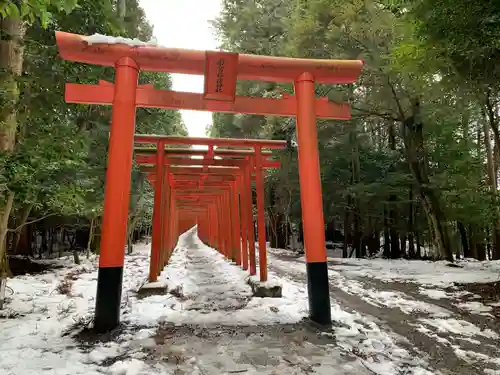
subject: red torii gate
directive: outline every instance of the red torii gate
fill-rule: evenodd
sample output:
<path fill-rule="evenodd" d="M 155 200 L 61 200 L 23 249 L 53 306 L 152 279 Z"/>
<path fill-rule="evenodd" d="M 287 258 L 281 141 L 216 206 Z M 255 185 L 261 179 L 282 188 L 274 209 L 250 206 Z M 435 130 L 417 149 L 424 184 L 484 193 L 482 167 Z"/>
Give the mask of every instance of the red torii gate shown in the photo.
<path fill-rule="evenodd" d="M 362 60 L 335 60 L 301 59 L 220 52 L 198 51 L 147 46 L 130 46 L 126 44 L 89 44 L 84 36 L 56 31 L 56 38 L 61 57 L 72 61 L 114 67 L 116 71 L 114 84 L 103 82 L 97 85 L 66 84 L 66 102 L 113 105 L 112 112 L 101 241 L 95 317 L 95 330 L 105 331 L 118 326 L 122 283 L 130 186 L 136 107 L 145 107 L 202 110 L 220 112 L 288 116 L 296 116 L 297 137 L 303 225 L 307 266 L 310 318 L 321 324 L 331 324 L 330 302 L 324 231 L 324 224 L 316 125 L 316 117 L 335 119 L 350 119 L 349 105 L 331 103 L 325 98 L 315 99 L 315 83 L 334 84 L 347 84 L 355 82 L 362 68 Z M 138 70 L 205 75 L 205 89 L 203 94 L 185 93 L 153 89 L 151 85 L 138 86 Z M 237 79 L 294 83 L 296 96 L 284 95 L 281 99 L 240 97 L 235 95 Z"/>
<path fill-rule="evenodd" d="M 241 254 L 239 216 L 239 204 L 241 203 L 245 224 L 243 228 L 243 269 L 247 269 L 246 259 L 250 259 L 250 275 L 256 275 L 255 248 L 253 237 L 253 226 L 251 179 L 255 174 L 259 246 L 259 268 L 261 281 L 267 281 L 267 257 L 265 227 L 264 196 L 264 185 L 263 168 L 279 168 L 279 162 L 266 160 L 270 153 L 263 154 L 263 148 L 279 149 L 286 147 L 286 141 L 215 138 L 205 138 L 135 135 L 135 143 L 154 143 L 156 148 L 136 148 L 136 164 L 151 165 L 141 169 L 149 173 L 148 180 L 155 185 L 155 202 L 153 218 L 153 234 L 151 264 L 149 279 L 153 283 L 165 265 L 157 259 L 162 258 L 163 246 L 161 229 L 167 213 L 162 206 L 176 208 L 175 201 L 181 197 L 174 192 L 181 190 L 186 194 L 186 190 L 190 190 L 189 195 L 198 197 L 205 194 L 207 187 L 216 187 L 219 191 L 229 187 L 229 196 L 222 204 L 222 209 L 229 209 L 229 220 L 223 220 L 233 230 L 229 232 L 221 232 L 223 240 L 229 234 L 235 262 L 240 265 Z M 165 145 L 201 145 L 209 147 L 203 159 L 164 156 Z M 215 159 L 215 147 L 250 147 L 254 148 L 249 155 L 247 150 L 234 150 L 224 159 Z M 229 180 L 223 180 L 214 185 L 208 181 L 207 176 L 231 176 L 231 184 L 223 184 Z M 196 186 L 189 184 L 179 185 L 181 174 L 197 178 Z M 246 253 L 247 237 L 251 238 L 248 245 L 250 258 Z M 169 241 L 167 251 L 169 257 L 173 243 Z M 184 150 L 184 156 L 192 156 L 191 150 Z M 252 234 L 248 236 L 247 226 L 252 229 Z M 244 156 L 246 160 L 234 160 L 238 157 Z M 161 201 L 168 195 L 169 202 Z M 237 185 L 234 177 L 240 177 Z M 160 180 L 157 176 L 164 176 Z M 213 198 L 218 197 L 212 193 Z M 223 247 L 227 244 L 223 241 Z"/>

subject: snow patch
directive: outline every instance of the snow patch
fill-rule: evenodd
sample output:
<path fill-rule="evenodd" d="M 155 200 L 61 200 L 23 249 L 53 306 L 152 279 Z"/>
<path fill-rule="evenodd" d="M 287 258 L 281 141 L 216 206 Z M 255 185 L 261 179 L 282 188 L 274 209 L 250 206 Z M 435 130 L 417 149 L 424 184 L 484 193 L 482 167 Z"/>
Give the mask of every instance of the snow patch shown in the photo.
<path fill-rule="evenodd" d="M 416 282 L 424 286 L 452 287 L 456 283 L 481 283 L 492 282 L 500 280 L 500 261 L 488 261 L 480 262 L 460 261 L 456 262 L 463 268 L 448 267 L 446 261 L 428 261 L 408 260 L 400 259 L 396 260 L 378 259 L 359 259 L 351 258 L 347 259 L 329 258 L 329 268 L 338 271 L 347 276 L 354 277 L 369 277 L 384 281 Z"/>
<path fill-rule="evenodd" d="M 437 299 L 435 300 L 450 298 L 448 294 L 444 291 L 443 290 L 435 289 L 419 288 L 419 293 L 427 296 L 432 299 Z"/>
<path fill-rule="evenodd" d="M 148 282 L 141 286 L 141 289 L 158 289 L 166 287 L 166 282 L 162 281 L 158 281 L 154 282 Z"/>
<path fill-rule="evenodd" d="M 467 310 L 472 313 L 482 315 L 492 316 L 493 315 L 487 313 L 493 310 L 493 308 L 482 303 L 477 301 L 468 301 L 470 302 L 465 302 L 457 304 L 458 307 L 462 309 Z"/>
<path fill-rule="evenodd" d="M 259 277 L 255 276 L 250 276 L 249 279 L 253 284 L 264 287 L 265 288 L 270 288 L 281 287 L 282 285 L 281 281 L 280 281 L 276 279 L 266 280 L 268 281 L 262 282 L 260 281 Z"/>
<path fill-rule="evenodd" d="M 422 322 L 437 329 L 438 332 L 449 332 L 458 335 L 473 337 L 474 336 L 480 336 L 493 339 L 497 339 L 499 338 L 498 334 L 490 329 L 486 329 L 482 330 L 478 327 L 471 323 L 463 320 L 453 319 L 449 319 L 436 318 L 432 319 L 418 319 Z"/>
<path fill-rule="evenodd" d="M 83 36 L 82 39 L 90 45 L 95 44 L 120 44 L 127 45 L 133 47 L 141 47 L 152 46 L 157 47 L 158 45 L 157 39 L 153 37 L 150 41 L 144 42 L 136 38 L 133 39 L 121 37 L 108 36 L 106 35 L 96 33 L 89 36 Z"/>

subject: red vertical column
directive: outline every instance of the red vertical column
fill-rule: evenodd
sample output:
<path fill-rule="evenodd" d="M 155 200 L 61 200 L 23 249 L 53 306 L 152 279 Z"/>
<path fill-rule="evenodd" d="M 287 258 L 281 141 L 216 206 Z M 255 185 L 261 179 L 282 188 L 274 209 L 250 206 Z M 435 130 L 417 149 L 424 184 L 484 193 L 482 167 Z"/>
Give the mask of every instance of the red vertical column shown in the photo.
<path fill-rule="evenodd" d="M 224 192 L 225 202 L 225 206 L 226 228 L 225 226 L 227 249 L 227 257 L 234 262 L 235 258 L 235 250 L 233 244 L 234 244 L 233 217 L 232 207 L 231 200 L 231 191 L 226 188 Z"/>
<path fill-rule="evenodd" d="M 216 235 L 216 244 L 218 251 L 220 251 L 223 255 L 224 253 L 222 237 L 222 216 L 221 212 L 222 202 L 221 204 L 222 198 L 219 196 L 216 201 L 217 202 L 216 215 L 217 228 Z"/>
<path fill-rule="evenodd" d="M 259 265 L 260 281 L 264 282 L 267 281 L 267 260 L 266 237 L 265 218 L 264 183 L 264 179 L 262 167 L 262 162 L 261 147 L 257 146 L 255 148 L 255 169 L 256 191 L 257 215 L 258 234 L 259 252 Z"/>
<path fill-rule="evenodd" d="M 238 182 L 240 194 L 240 222 L 241 226 L 242 246 L 242 269 L 247 270 L 249 265 L 248 250 L 248 239 L 247 228 L 247 205 L 246 201 L 247 191 L 246 187 L 244 185 L 244 179 L 243 174 L 238 177 L 237 182 Z"/>
<path fill-rule="evenodd" d="M 177 202 L 174 202 L 174 231 L 175 235 L 174 236 L 174 240 L 172 244 L 172 248 L 171 252 L 172 254 L 178 242 L 178 239 L 180 234 L 179 227 L 180 215 L 179 210 L 177 206 Z"/>
<path fill-rule="evenodd" d="M 321 184 L 318 145 L 316 125 L 316 105 L 314 77 L 309 73 L 304 73 L 295 81 L 295 87 L 297 102 L 297 118 L 296 125 L 298 149 L 298 157 L 302 214 L 304 243 L 306 253 L 309 305 L 311 319 L 320 324 L 331 324 L 331 313 L 327 261 L 326 252 Z"/>
<path fill-rule="evenodd" d="M 168 169 L 169 171 L 168 162 L 168 158 L 166 158 L 167 163 L 164 167 L 163 174 L 164 187 L 163 192 L 162 211 L 163 215 L 161 235 L 162 235 L 162 250 L 160 254 L 161 259 L 160 264 L 162 270 L 168 262 L 169 231 L 170 213 L 170 200 L 171 192 Z"/>
<path fill-rule="evenodd" d="M 226 237 L 226 233 L 225 229 L 226 225 L 226 218 L 227 218 L 224 214 L 225 209 L 224 200 L 224 194 L 222 193 L 220 194 L 219 203 L 219 225 L 220 243 L 220 247 L 223 255 L 226 257 L 228 256 Z"/>
<path fill-rule="evenodd" d="M 223 198 L 224 204 L 223 209 L 224 223 L 223 228 L 224 226 L 225 242 L 226 252 L 226 256 L 228 259 L 232 259 L 232 231 L 230 230 L 231 226 L 231 220 L 230 211 L 228 207 L 229 202 L 228 199 L 228 195 L 227 191 L 223 188 Z"/>
<path fill-rule="evenodd" d="M 254 228 L 253 215 L 253 204 L 251 172 L 251 164 L 246 168 L 244 175 L 244 188 L 246 191 L 247 197 L 246 201 L 247 209 L 246 207 L 247 219 L 247 230 L 249 253 L 249 263 L 250 275 L 256 275 L 256 267 L 255 244 Z"/>
<path fill-rule="evenodd" d="M 175 207 L 176 195 L 176 191 L 173 191 L 173 194 L 170 195 L 169 212 L 169 220 L 168 235 L 169 241 L 167 251 L 167 262 L 170 258 L 171 254 L 172 254 L 175 241 Z"/>
<path fill-rule="evenodd" d="M 217 226 L 216 217 L 216 211 L 215 213 L 216 204 L 210 204 L 209 210 L 209 214 L 210 234 L 210 247 L 215 248 L 216 248 L 215 242 L 216 240 L 216 224 Z"/>
<path fill-rule="evenodd" d="M 165 160 L 164 143 L 160 140 L 157 145 L 156 160 L 156 179 L 154 187 L 153 221 L 152 234 L 152 240 L 150 260 L 149 278 L 149 282 L 154 282 L 157 280 L 158 270 L 160 267 L 161 252 L 163 251 L 163 242 L 162 225 L 164 218 L 163 202 L 164 168 L 164 158 Z"/>
<path fill-rule="evenodd" d="M 212 212 L 211 204 L 207 204 L 207 217 L 206 221 L 207 225 L 207 229 L 208 235 L 207 244 L 209 247 L 213 247 L 213 236 L 212 221 L 211 219 L 212 215 L 211 211 Z"/>
<path fill-rule="evenodd" d="M 104 196 L 104 207 L 101 238 L 94 327 L 96 331 L 103 332 L 113 329 L 119 325 L 121 297 L 123 277 L 124 254 L 126 241 L 133 149 L 136 109 L 136 93 L 138 77 L 138 66 L 133 59 L 124 56 L 115 65 L 116 70 L 108 155 L 108 164 L 106 172 L 106 182 Z"/>
<path fill-rule="evenodd" d="M 231 189 L 232 215 L 233 224 L 232 222 L 233 235 L 233 239 L 234 259 L 237 265 L 241 265 L 241 239 L 240 232 L 241 228 L 240 224 L 239 209 L 238 186 L 236 181 L 232 184 Z"/>

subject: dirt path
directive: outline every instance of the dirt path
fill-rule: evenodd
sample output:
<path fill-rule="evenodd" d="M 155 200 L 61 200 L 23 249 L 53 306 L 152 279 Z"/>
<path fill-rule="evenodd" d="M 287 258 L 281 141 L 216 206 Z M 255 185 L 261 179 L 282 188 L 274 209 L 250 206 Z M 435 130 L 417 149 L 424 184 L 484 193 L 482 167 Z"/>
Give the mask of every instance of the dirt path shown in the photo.
<path fill-rule="evenodd" d="M 500 352 L 498 344 L 499 323 L 496 318 L 472 314 L 460 309 L 448 299 L 433 299 L 419 292 L 418 284 L 391 282 L 384 282 L 372 278 L 348 276 L 342 272 L 342 267 L 349 268 L 348 264 L 330 266 L 330 288 L 332 301 L 338 303 L 342 309 L 372 317 L 384 330 L 394 333 L 400 346 L 413 353 L 426 359 L 432 368 L 444 374 L 470 375 L 475 374 L 500 374 L 500 361 L 494 361 L 500 357 Z M 299 259 L 287 256 L 272 255 L 270 261 L 271 269 L 279 275 L 296 281 L 303 280 L 303 275 L 296 271 L 302 268 L 305 273 L 305 267 Z M 474 328 L 471 333 L 465 334 L 456 329 L 457 324 L 470 331 Z"/>

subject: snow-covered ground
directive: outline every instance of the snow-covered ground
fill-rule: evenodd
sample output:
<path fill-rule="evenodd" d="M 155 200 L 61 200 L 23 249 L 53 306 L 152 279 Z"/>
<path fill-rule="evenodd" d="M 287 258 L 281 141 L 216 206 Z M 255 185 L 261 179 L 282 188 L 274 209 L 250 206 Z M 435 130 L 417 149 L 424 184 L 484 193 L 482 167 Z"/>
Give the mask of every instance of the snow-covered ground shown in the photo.
<path fill-rule="evenodd" d="M 438 368 L 449 367 L 450 374 L 458 373 L 456 368 L 463 367 L 463 373 L 477 373 L 500 374 L 500 352 L 497 345 L 500 338 L 498 298 L 485 298 L 467 290 L 468 285 L 499 282 L 500 278 L 500 261 L 479 262 L 472 260 L 458 261 L 458 267 L 450 267 L 448 262 L 366 259 L 349 259 L 329 258 L 329 273 L 332 295 L 340 302 L 343 308 L 353 307 L 359 312 L 371 315 L 394 332 L 402 336 L 402 341 L 407 340 L 416 350 L 430 355 L 430 364 L 438 363 Z M 270 249 L 270 253 L 274 255 L 273 266 L 277 269 L 296 274 L 305 272 L 304 257 L 298 257 L 291 261 L 282 249 Z M 442 356 L 449 357 L 447 361 L 442 361 Z"/>
<path fill-rule="evenodd" d="M 358 277 L 368 277 L 377 279 L 383 281 L 398 281 L 417 282 L 424 286 L 435 286 L 444 287 L 451 286 L 455 283 L 470 283 L 498 281 L 500 278 L 500 261 L 486 261 L 482 262 L 471 259 L 462 260 L 457 262 L 460 267 L 448 267 L 449 262 L 443 261 L 421 261 L 398 259 L 399 260 L 376 259 L 355 259 L 329 258 L 330 261 L 337 264 L 332 265 L 332 269 L 340 269 L 347 275 Z"/>
<path fill-rule="evenodd" d="M 489 345 L 499 340 L 498 330 L 482 327 L 458 315 L 456 311 L 466 311 L 484 319 L 495 319 L 494 307 L 475 300 L 456 300 L 466 292 L 450 289 L 452 280 L 463 281 L 471 270 L 475 272 L 474 280 L 494 280 L 495 267 L 467 261 L 463 269 L 448 268 L 444 264 L 400 262 L 364 261 L 335 262 L 331 264 L 333 330 L 322 331 L 305 321 L 308 307 L 304 263 L 299 259 L 284 259 L 282 251 L 270 250 L 270 280 L 283 286 L 283 298 L 254 298 L 245 272 L 199 241 L 194 229 L 182 235 L 170 263 L 162 273 L 159 283 L 168 285 L 168 294 L 138 298 L 136 292 L 145 283 L 148 270 L 150 246 L 144 244 L 135 246 L 134 254 L 126 257 L 122 311 L 123 328 L 107 338 L 77 335 L 82 328 L 90 323 L 94 307 L 97 273 L 97 259 L 85 260 L 81 266 L 72 266 L 70 258 L 58 261 L 66 267 L 42 274 L 20 276 L 8 281 L 13 293 L 5 311 L 0 312 L 0 374 L 13 375 L 44 374 L 103 374 L 126 375 L 157 374 L 344 374 L 446 374 L 445 366 L 435 366 L 426 352 L 392 322 L 397 320 L 407 330 L 449 347 L 456 357 L 464 361 L 482 361 L 486 374 L 497 373 L 500 355 L 493 349 L 478 351 L 476 345 Z M 395 282 L 416 283 L 421 278 L 424 282 L 409 291 L 380 286 Z M 445 278 L 442 272 L 449 272 L 451 276 Z"/>

